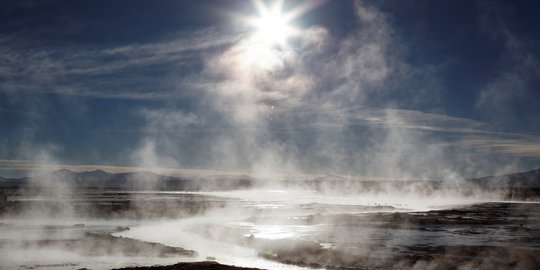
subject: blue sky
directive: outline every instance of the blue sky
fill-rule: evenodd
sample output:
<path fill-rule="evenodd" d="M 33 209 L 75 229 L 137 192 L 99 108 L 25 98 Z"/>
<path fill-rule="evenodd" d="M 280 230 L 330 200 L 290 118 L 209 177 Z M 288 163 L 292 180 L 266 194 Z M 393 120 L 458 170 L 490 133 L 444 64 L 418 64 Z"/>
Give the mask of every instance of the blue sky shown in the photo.
<path fill-rule="evenodd" d="M 188 168 L 246 172 L 263 177 L 292 173 L 309 173 L 417 178 L 441 178 L 466 177 L 537 168 L 540 160 L 540 85 L 538 1 L 284 1 L 282 14 L 297 14 L 287 24 L 296 31 L 278 45 L 259 38 L 261 30 L 244 18 L 258 18 L 257 1 L 59 1 L 1 1 L 0 37 L 0 175 L 17 175 L 52 163 L 77 165 Z M 273 7 L 276 2 L 260 1 L 264 6 Z"/>

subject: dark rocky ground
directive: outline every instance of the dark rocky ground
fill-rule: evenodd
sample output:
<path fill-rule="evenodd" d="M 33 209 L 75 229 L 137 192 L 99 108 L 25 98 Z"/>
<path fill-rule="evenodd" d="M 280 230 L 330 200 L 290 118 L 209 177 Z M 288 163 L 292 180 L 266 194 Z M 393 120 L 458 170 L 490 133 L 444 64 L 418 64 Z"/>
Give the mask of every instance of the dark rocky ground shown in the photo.
<path fill-rule="evenodd" d="M 309 222 L 313 224 L 333 223 L 341 226 L 345 225 L 371 229 L 372 236 L 363 243 L 365 251 L 357 251 L 358 246 L 347 242 L 346 236 L 336 241 L 334 248 L 328 249 L 309 242 L 298 242 L 287 245 L 270 244 L 262 249 L 273 252 L 261 252 L 261 256 L 289 264 L 336 269 L 540 269 L 540 204 L 504 203 L 485 203 L 455 208 L 455 209 L 420 212 L 375 213 L 363 215 L 313 216 Z"/>
<path fill-rule="evenodd" d="M 326 249 L 311 242 L 298 242 L 287 245 L 269 244 L 264 249 L 273 252 L 261 252 L 261 256 L 289 264 L 336 269 L 540 269 L 540 204 L 532 203 L 484 203 L 460 207 L 454 209 L 420 212 L 375 213 L 363 215 L 343 215 L 339 217 L 315 216 L 309 222 L 316 224 L 331 222 L 335 224 L 375 229 L 374 237 L 367 239 L 364 244 L 367 251 L 359 252 L 355 250 L 356 246 L 344 240 L 331 249 Z M 396 231 L 402 232 L 397 234 L 390 234 Z"/>
<path fill-rule="evenodd" d="M 66 197 L 62 197 L 58 194 L 53 194 L 37 200 L 34 194 L 29 195 L 19 191 L 6 189 L 6 193 L 10 194 L 9 198 L 0 212 L 0 216 L 19 216 L 30 212 L 34 216 L 44 216 L 51 217 L 65 215 L 72 217 L 115 219 L 119 218 L 132 219 L 155 218 L 178 218 L 187 217 L 202 213 L 209 209 L 221 208 L 226 205 L 226 201 L 222 199 L 216 200 L 209 199 L 208 197 L 191 194 L 183 194 L 179 196 L 148 194 L 135 194 L 123 191 L 114 190 L 84 189 L 75 190 Z"/>
<path fill-rule="evenodd" d="M 45 240 L 9 241 L 0 241 L 0 246 L 4 247 L 31 248 L 36 249 L 43 248 L 67 250 L 72 251 L 85 256 L 104 256 L 119 255 L 131 257 L 138 256 L 147 256 L 168 257 L 183 256 L 192 257 L 198 254 L 194 251 L 188 250 L 178 247 L 172 247 L 156 243 L 151 243 L 128 238 L 118 237 L 113 236 L 107 233 L 100 234 L 90 233 L 86 233 L 85 236 L 77 239 L 58 239 L 54 240 L 50 239 Z"/>
<path fill-rule="evenodd" d="M 320 233 L 335 239 L 333 248 L 327 248 L 315 241 L 307 240 L 284 240 L 246 239 L 243 244 L 259 251 L 259 256 L 287 264 L 316 268 L 339 269 L 540 269 L 540 204 L 532 203 L 484 203 L 458 207 L 452 209 L 423 212 L 403 212 L 371 213 L 355 215 L 344 214 L 334 215 L 328 213 L 309 216 L 297 222 L 312 225 L 330 224 L 330 227 L 349 226 L 360 229 L 370 229 L 370 237 L 364 238 L 362 243 L 352 235 L 333 235 L 328 230 Z M 67 249 L 89 256 L 97 256 L 105 254 L 122 254 L 126 256 L 195 256 L 196 252 L 159 244 L 112 236 L 108 234 L 96 234 L 88 233 L 84 238 L 76 240 L 53 240 L 27 241 L 18 244 L 23 245 Z M 209 262 L 198 262 L 194 263 L 182 263 L 166 266 L 136 267 L 122 268 L 126 269 L 250 269 Z M 232 232 L 223 236 L 223 241 L 235 237 Z M 250 218 L 255 222 L 267 221 L 262 218 Z M 477 239 L 472 242 L 464 243 L 466 239 Z M 365 250 L 358 250 L 358 245 L 362 246 Z M 423 238 L 420 242 L 409 241 Z M 203 230 L 212 230 L 211 226 Z M 461 240 L 452 241 L 453 237 Z"/>
<path fill-rule="evenodd" d="M 409 252 L 398 253 L 391 255 L 377 255 L 373 256 L 367 255 L 360 256 L 350 253 L 346 250 L 325 250 L 312 245 L 296 245 L 293 250 L 289 249 L 275 249 L 271 254 L 261 253 L 263 257 L 289 264 L 318 268 L 333 269 L 532 269 L 537 269 L 540 265 L 540 251 L 510 247 L 452 245 L 454 246 L 411 246 L 407 248 Z M 375 252 L 378 247 L 374 247 Z"/>
<path fill-rule="evenodd" d="M 313 205 L 309 207 L 320 210 L 294 221 L 299 225 L 322 226 L 327 229 L 322 230 L 317 237 L 333 241 L 331 247 L 323 246 L 320 241 L 311 239 L 273 240 L 246 238 L 242 244 L 258 251 L 260 257 L 292 265 L 332 269 L 540 269 L 540 203 L 514 203 L 494 202 L 453 207 L 449 209 L 423 212 L 394 212 L 386 207 L 380 207 L 381 212 L 357 214 L 333 214 L 334 209 L 327 211 L 324 205 Z M 229 202 L 193 195 L 174 197 L 167 195 L 157 198 L 127 195 L 123 193 L 109 193 L 105 196 L 99 192 L 85 192 L 80 198 L 88 198 L 69 202 L 72 212 L 82 216 L 105 218 L 132 218 L 155 217 L 176 218 L 187 217 L 202 213 L 209 209 L 225 207 Z M 107 232 L 90 232 L 77 239 L 60 239 L 13 241 L 0 240 L 0 247 L 16 247 L 51 248 L 73 251 L 85 256 L 98 256 L 116 254 L 124 256 L 196 257 L 196 251 L 126 238 L 111 236 L 113 232 L 127 229 L 119 227 Z M 62 211 L 66 202 L 50 201 L 15 200 L 11 197 L 3 214 L 8 217 L 29 211 L 47 216 Z M 167 266 L 129 267 L 123 269 L 249 269 L 210 262 L 182 263 Z M 224 231 L 223 240 L 242 238 L 242 232 Z M 265 225 L 265 213 L 261 212 L 247 221 Z M 343 228 L 349 228 L 352 234 L 343 234 Z M 213 230 L 212 226 L 200 230 Z M 272 217 L 272 222 L 282 222 Z M 288 218 L 284 223 L 291 222 Z"/>
<path fill-rule="evenodd" d="M 255 268 L 248 268 L 232 266 L 220 264 L 216 262 L 208 261 L 202 261 L 204 262 L 181 263 L 165 266 L 136 267 L 131 267 L 115 269 L 116 270 L 203 270 L 201 269 L 210 270 L 258 270 Z"/>

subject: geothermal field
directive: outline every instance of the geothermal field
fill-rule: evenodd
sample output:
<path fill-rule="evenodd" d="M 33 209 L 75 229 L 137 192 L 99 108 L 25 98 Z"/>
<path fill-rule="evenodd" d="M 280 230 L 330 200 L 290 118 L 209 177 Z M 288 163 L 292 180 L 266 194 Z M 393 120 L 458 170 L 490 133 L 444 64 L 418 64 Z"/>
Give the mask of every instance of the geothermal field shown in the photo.
<path fill-rule="evenodd" d="M 540 0 L 131 0 L 0 0 L 0 270 L 131 270 L 255 270 L 293 269 L 365 270 L 540 270 Z"/>
<path fill-rule="evenodd" d="M 361 181 L 327 177 L 284 181 L 272 184 L 245 176 L 212 176 L 190 179 L 146 173 L 114 174 L 99 171 L 76 173 L 65 169 L 32 178 L 4 179 L 0 182 L 5 197 L 0 222 L 0 255 L 2 269 L 113 269 L 157 266 L 149 269 L 238 269 L 242 267 L 270 269 L 537 269 L 540 265 L 540 234 L 539 171 L 463 181 L 457 185 L 448 185 L 433 181 Z M 147 181 L 152 183 L 152 189 L 140 185 Z"/>

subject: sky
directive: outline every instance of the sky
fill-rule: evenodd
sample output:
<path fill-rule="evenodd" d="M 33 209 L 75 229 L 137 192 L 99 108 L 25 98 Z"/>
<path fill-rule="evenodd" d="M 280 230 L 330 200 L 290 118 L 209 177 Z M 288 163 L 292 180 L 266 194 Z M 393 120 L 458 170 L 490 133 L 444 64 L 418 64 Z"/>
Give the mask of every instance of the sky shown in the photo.
<path fill-rule="evenodd" d="M 344 0 L 280 1 L 234 0 L 138 1 L 1 0 L 0 16 L 0 176 L 24 175 L 54 164 L 102 168 L 175 168 L 249 173 L 259 177 L 272 178 L 298 173 L 426 179 L 455 179 L 540 168 L 540 34 L 539 1 L 348 1 Z"/>

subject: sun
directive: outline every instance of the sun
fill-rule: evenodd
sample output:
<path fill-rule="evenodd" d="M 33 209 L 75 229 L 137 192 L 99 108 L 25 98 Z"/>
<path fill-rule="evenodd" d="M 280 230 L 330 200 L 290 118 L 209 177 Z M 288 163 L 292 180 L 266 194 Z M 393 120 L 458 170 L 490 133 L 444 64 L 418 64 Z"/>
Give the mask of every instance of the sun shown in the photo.
<path fill-rule="evenodd" d="M 261 14 L 261 17 L 254 20 L 253 24 L 257 30 L 255 36 L 259 39 L 271 45 L 285 45 L 286 41 L 294 32 L 292 27 L 288 24 L 289 22 L 287 18 L 282 14 L 280 10 L 275 10 L 265 14 Z"/>
<path fill-rule="evenodd" d="M 284 7 L 284 0 L 267 1 L 259 0 L 250 0 L 258 13 L 250 15 L 242 14 L 232 14 L 249 28 L 249 32 L 243 32 L 245 38 L 241 39 L 234 48 L 240 61 L 247 72 L 260 71 L 273 71 L 284 65 L 285 59 L 290 59 L 294 54 L 294 46 L 295 42 L 291 42 L 293 38 L 301 38 L 304 30 L 293 24 L 299 23 L 300 17 L 307 12 L 315 8 L 327 0 L 312 0 L 306 1 L 299 5 L 292 7 Z"/>
<path fill-rule="evenodd" d="M 255 30 L 252 36 L 252 40 L 257 42 L 261 45 L 266 45 L 272 47 L 278 45 L 282 47 L 286 46 L 289 39 L 301 33 L 301 30 L 293 26 L 292 22 L 298 19 L 307 12 L 323 4 L 329 0 L 310 0 L 284 11 L 284 0 L 265 1 L 263 0 L 250 0 L 258 12 L 258 16 L 247 16 L 238 14 L 240 18 L 247 22 Z"/>
<path fill-rule="evenodd" d="M 283 10 L 283 1 L 277 0 L 271 6 L 267 6 L 262 0 L 252 0 L 259 14 L 259 17 L 252 17 L 249 19 L 250 25 L 256 29 L 253 36 L 255 40 L 266 45 L 271 46 L 278 45 L 285 46 L 288 39 L 294 34 L 295 30 L 290 24 L 295 17 L 290 12 L 284 13 Z"/>

